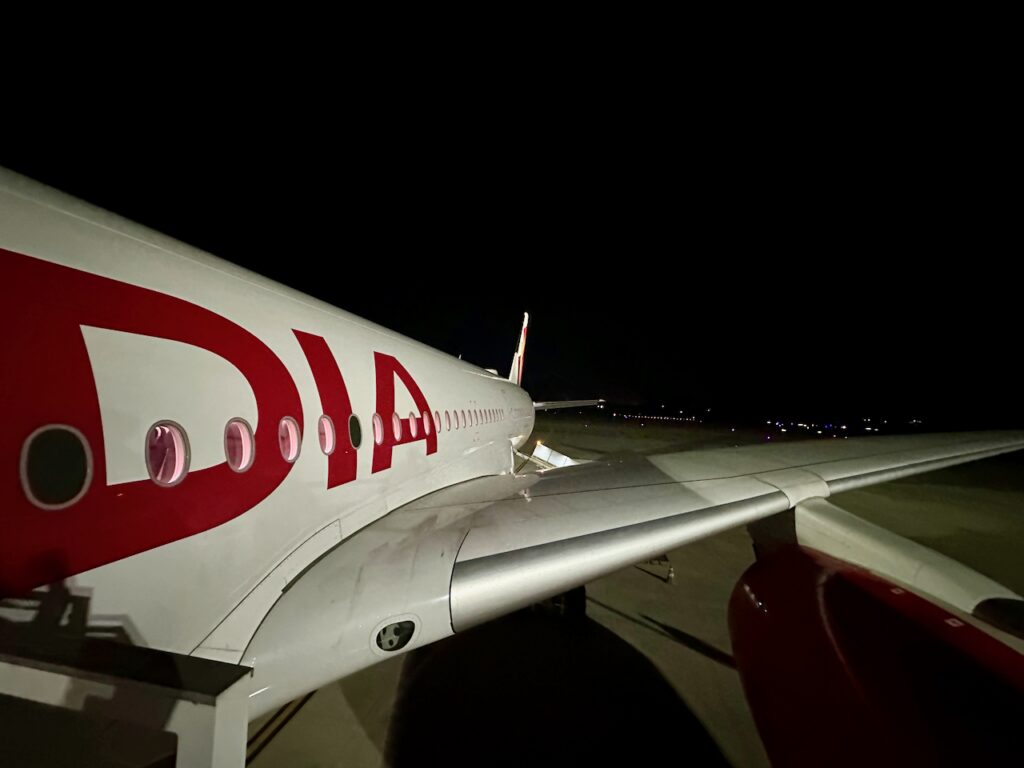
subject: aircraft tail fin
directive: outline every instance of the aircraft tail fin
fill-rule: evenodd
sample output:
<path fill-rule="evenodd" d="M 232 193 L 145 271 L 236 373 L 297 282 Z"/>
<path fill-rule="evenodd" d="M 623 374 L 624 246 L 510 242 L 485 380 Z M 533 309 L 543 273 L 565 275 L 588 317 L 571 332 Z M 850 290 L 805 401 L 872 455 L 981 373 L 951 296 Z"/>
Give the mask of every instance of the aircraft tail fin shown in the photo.
<path fill-rule="evenodd" d="M 522 328 L 516 353 L 513 358 L 509 376 L 509 381 L 517 385 L 521 385 L 528 325 L 529 321 L 529 314 L 524 312 L 524 316 Z"/>

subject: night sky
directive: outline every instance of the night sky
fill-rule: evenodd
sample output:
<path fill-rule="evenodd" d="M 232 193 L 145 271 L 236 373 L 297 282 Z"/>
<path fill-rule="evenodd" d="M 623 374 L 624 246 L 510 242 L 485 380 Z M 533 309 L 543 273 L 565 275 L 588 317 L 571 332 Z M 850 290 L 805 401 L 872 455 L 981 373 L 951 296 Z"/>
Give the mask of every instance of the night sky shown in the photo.
<path fill-rule="evenodd" d="M 660 404 L 753 419 L 920 418 L 935 426 L 1024 426 L 1018 370 L 1021 350 L 1018 214 L 1001 186 L 1000 145 L 910 120 L 822 112 L 815 119 L 775 125 L 769 115 L 681 122 L 667 113 L 626 120 L 559 121 L 534 113 L 481 115 L 478 121 L 440 126 L 417 114 L 418 126 L 381 124 L 354 130 L 337 122 L 290 126 L 287 130 L 192 127 L 185 136 L 141 137 L 133 123 L 99 141 L 73 136 L 39 149 L 14 141 L 2 146 L 1 164 L 477 364 L 507 372 L 524 309 L 532 314 L 524 384 L 536 399 L 599 397 L 649 407 Z"/>

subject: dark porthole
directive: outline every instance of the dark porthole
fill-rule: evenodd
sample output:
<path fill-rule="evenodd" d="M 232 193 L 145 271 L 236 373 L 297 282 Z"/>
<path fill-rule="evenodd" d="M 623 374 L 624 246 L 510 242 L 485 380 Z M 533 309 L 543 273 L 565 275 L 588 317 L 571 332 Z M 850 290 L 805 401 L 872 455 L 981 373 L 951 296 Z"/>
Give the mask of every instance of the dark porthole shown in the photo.
<path fill-rule="evenodd" d="M 349 418 L 348 426 L 349 430 L 349 436 L 352 448 L 357 449 L 360 447 L 362 438 L 360 421 L 356 415 L 352 414 Z"/>
<path fill-rule="evenodd" d="M 89 447 L 84 435 L 74 428 L 62 425 L 51 425 L 42 428 L 33 433 L 23 445 L 21 460 L 21 473 L 23 488 L 29 500 L 35 505 L 44 509 L 59 509 L 69 506 L 81 498 L 87 490 L 92 478 L 92 459 Z"/>

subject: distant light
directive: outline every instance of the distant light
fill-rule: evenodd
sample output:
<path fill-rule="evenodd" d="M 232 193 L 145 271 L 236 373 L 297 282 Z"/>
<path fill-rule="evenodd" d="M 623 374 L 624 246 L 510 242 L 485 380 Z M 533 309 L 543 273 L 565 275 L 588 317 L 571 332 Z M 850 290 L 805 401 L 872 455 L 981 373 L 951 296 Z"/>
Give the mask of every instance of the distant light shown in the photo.
<path fill-rule="evenodd" d="M 770 435 L 767 435 L 766 438 L 766 440 L 770 441 L 772 439 Z"/>
<path fill-rule="evenodd" d="M 788 431 L 787 430 L 786 428 L 782 428 L 781 431 L 782 432 L 784 433 Z"/>
<path fill-rule="evenodd" d="M 817 430 L 817 434 L 822 434 L 822 430 Z"/>

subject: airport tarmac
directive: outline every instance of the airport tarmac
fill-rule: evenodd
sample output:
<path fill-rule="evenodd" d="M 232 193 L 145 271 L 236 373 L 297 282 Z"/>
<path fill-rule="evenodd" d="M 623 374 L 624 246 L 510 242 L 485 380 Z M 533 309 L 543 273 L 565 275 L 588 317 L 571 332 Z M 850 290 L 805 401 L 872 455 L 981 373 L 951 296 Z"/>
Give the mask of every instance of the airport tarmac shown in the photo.
<path fill-rule="evenodd" d="M 586 585 L 586 617 L 574 621 L 537 610 L 523 611 L 383 663 L 328 686 L 250 725 L 250 757 L 252 766 L 364 766 L 433 764 L 466 765 L 580 764 L 590 762 L 684 761 L 699 765 L 764 766 L 769 764 L 733 666 L 726 614 L 728 598 L 741 573 L 755 561 L 747 530 L 738 528 L 667 553 L 675 575 L 670 583 L 665 564 L 648 564 L 623 570 Z M 1024 460 L 1017 454 L 837 495 L 831 499 L 846 509 L 950 556 L 1024 594 L 1024 572 L 1019 555 L 1024 538 Z M 613 452 L 657 453 L 764 441 L 763 432 L 689 424 L 630 424 L 601 415 L 540 415 L 533 438 L 577 459 Z"/>

